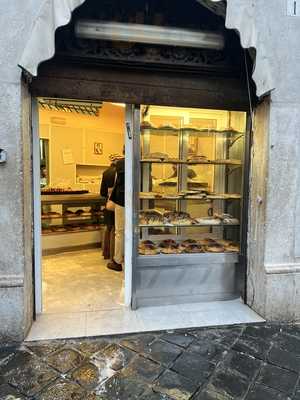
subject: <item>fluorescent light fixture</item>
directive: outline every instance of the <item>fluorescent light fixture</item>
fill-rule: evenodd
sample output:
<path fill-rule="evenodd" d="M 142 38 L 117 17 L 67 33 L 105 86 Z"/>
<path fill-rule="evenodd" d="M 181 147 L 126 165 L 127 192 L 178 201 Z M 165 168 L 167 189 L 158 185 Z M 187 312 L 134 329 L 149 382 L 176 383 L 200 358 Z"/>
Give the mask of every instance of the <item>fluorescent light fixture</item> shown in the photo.
<path fill-rule="evenodd" d="M 222 34 L 205 31 L 199 31 L 187 29 L 164 27 L 149 25 L 101 21 L 83 20 L 79 20 L 76 24 L 75 29 L 75 33 L 78 38 L 89 39 L 117 41 L 142 43 L 174 46 L 222 50 L 224 47 L 224 38 Z"/>
<path fill-rule="evenodd" d="M 70 113 L 82 114 L 85 115 L 98 116 L 101 108 L 102 108 L 102 102 L 98 102 L 81 100 L 63 99 L 55 98 L 39 98 L 38 100 L 39 106 L 43 109 L 50 111 L 60 111 Z"/>

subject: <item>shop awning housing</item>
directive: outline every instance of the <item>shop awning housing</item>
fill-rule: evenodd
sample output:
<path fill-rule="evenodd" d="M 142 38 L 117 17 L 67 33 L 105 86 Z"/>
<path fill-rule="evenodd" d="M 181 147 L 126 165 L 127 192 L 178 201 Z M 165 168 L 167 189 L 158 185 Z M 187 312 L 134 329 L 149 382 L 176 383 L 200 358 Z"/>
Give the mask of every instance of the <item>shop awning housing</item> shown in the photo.
<path fill-rule="evenodd" d="M 55 33 L 56 29 L 69 23 L 73 11 L 85 2 L 85 0 L 44 0 L 34 24 L 28 41 L 23 52 L 19 65 L 33 76 L 37 76 L 38 67 L 40 63 L 53 57 L 55 53 Z M 256 8 L 247 2 L 243 1 L 227 0 L 226 20 L 225 24 L 228 29 L 233 29 L 239 32 L 242 47 L 247 49 L 252 48 L 256 49 L 256 64 L 253 76 L 257 89 L 257 96 L 260 97 L 268 93 L 275 88 L 272 75 L 271 64 L 264 43 L 260 40 L 260 36 L 256 29 L 255 22 L 255 16 Z M 197 0 L 203 5 L 219 15 L 224 15 L 225 2 L 221 0 Z"/>

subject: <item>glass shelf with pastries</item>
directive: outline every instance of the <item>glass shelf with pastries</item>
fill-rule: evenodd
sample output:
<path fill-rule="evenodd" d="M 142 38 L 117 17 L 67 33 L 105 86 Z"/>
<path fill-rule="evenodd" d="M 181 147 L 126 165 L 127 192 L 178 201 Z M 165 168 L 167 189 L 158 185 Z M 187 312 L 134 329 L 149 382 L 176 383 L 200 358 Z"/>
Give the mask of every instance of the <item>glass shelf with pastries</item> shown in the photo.
<path fill-rule="evenodd" d="M 215 126 L 201 128 L 196 124 L 204 121 L 190 116 L 196 116 L 196 110 L 184 110 L 185 114 L 184 118 L 171 110 L 172 116 L 167 115 L 167 110 L 157 110 L 152 105 L 147 115 L 147 121 L 143 121 L 141 125 L 140 163 L 141 175 L 139 202 L 139 241 L 138 252 L 140 256 L 175 254 L 192 254 L 201 256 L 205 253 L 239 253 L 242 221 L 244 158 L 245 121 L 241 115 L 236 116 L 228 113 L 228 127 L 220 128 L 217 121 Z M 185 123 L 192 119 L 196 127 Z M 231 123 L 236 123 L 236 128 L 229 127 Z M 241 119 L 238 125 L 233 118 Z"/>
<path fill-rule="evenodd" d="M 41 216 L 42 234 L 43 236 L 54 235 L 99 231 L 104 223 L 103 208 L 105 204 L 105 200 L 98 195 L 89 194 L 75 195 L 70 194 L 66 195 L 42 195 L 41 210 L 42 208 Z"/>

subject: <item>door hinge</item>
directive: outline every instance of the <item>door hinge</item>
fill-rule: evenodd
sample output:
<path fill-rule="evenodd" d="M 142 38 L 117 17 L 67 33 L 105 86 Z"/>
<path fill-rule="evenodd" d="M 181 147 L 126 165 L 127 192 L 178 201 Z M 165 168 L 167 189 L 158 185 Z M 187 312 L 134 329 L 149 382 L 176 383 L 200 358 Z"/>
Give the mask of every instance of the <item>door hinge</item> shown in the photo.
<path fill-rule="evenodd" d="M 126 127 L 128 139 L 130 140 L 132 139 L 132 135 L 131 126 L 130 122 L 126 122 Z"/>

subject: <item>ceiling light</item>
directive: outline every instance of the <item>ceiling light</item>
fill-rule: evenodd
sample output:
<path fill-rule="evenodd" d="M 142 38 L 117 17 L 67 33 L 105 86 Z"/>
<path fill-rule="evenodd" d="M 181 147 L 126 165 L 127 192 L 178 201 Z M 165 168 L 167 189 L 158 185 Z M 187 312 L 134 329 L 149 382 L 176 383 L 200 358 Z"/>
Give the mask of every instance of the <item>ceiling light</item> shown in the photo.
<path fill-rule="evenodd" d="M 213 32 L 184 29 L 138 24 L 100 21 L 84 20 L 79 20 L 75 26 L 75 33 L 78 38 L 89 39 L 117 41 L 153 44 L 186 47 L 222 50 L 224 47 L 224 38 L 222 34 Z"/>
<path fill-rule="evenodd" d="M 102 102 L 86 101 L 66 99 L 52 98 L 39 98 L 38 101 L 41 108 L 46 110 L 55 111 L 59 111 L 78 114 L 94 116 L 98 116 L 99 112 L 102 107 Z"/>

